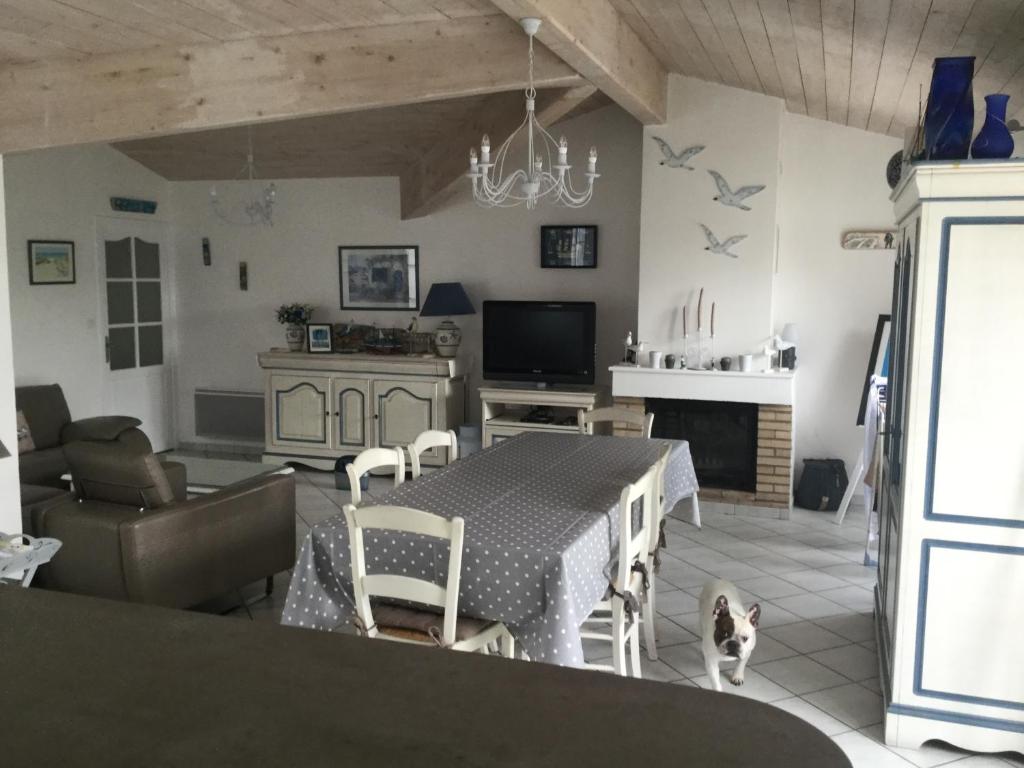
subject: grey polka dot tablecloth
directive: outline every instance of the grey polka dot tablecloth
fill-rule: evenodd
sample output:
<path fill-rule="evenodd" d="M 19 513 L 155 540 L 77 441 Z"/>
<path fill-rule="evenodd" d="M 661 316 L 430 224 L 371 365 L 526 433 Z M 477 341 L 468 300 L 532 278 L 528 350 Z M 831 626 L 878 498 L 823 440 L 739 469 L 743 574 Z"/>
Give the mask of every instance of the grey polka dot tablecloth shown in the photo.
<path fill-rule="evenodd" d="M 604 594 L 616 559 L 620 492 L 655 463 L 667 443 L 672 448 L 665 481 L 665 501 L 668 509 L 697 491 L 697 483 L 687 442 L 570 434 L 524 433 L 400 486 L 375 499 L 377 503 L 405 506 L 466 520 L 459 607 L 459 614 L 504 622 L 532 659 L 572 667 L 584 663 L 579 626 Z M 306 538 L 293 573 L 281 623 L 329 631 L 352 619 L 350 549 L 343 513 L 315 525 Z M 445 583 L 448 553 L 445 542 L 413 535 L 366 532 L 368 572 L 403 574 Z"/>

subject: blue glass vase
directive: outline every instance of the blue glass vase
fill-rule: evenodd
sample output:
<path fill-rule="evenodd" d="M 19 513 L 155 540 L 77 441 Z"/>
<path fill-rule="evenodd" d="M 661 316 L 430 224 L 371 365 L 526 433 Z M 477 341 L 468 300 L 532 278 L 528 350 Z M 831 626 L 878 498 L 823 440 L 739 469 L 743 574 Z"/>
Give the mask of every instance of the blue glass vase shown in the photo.
<path fill-rule="evenodd" d="M 972 158 L 986 159 L 1005 158 L 1010 157 L 1014 149 L 1014 140 L 1006 124 L 1007 103 L 1010 97 L 1006 94 L 993 94 L 985 96 L 986 108 L 986 119 L 984 125 L 972 144 L 971 153 Z"/>
<path fill-rule="evenodd" d="M 932 77 L 924 123 L 926 160 L 954 160 L 967 158 L 973 133 L 974 113 L 972 81 L 975 57 L 942 57 L 934 60 Z"/>

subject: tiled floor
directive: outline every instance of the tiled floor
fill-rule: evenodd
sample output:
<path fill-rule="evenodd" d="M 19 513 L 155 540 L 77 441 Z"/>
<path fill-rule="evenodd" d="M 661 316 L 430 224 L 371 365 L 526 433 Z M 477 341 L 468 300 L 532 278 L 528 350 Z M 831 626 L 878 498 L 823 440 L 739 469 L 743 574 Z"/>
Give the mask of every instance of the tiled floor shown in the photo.
<path fill-rule="evenodd" d="M 835 739 L 857 768 L 883 768 L 889 766 L 1024 766 L 1024 759 L 1016 755 L 971 755 L 933 741 L 920 750 L 891 749 L 882 743 L 880 697 L 872 615 L 873 569 L 862 566 L 864 513 L 852 510 L 841 528 L 833 525 L 831 515 L 796 510 L 789 521 L 726 514 L 723 507 L 707 502 L 701 504 L 704 527 L 699 530 L 677 518 L 667 520 L 668 545 L 658 577 L 659 661 L 651 662 L 644 656 L 644 677 L 672 684 L 708 687 L 701 653 L 696 599 L 704 582 L 716 576 L 734 581 L 747 605 L 758 600 L 762 607 L 762 624 L 743 687 L 732 687 L 723 679 L 728 695 L 741 695 L 768 702 L 801 717 Z M 299 546 L 312 525 L 339 512 L 349 493 L 334 490 L 332 473 L 299 470 L 297 477 L 297 531 Z M 290 574 L 279 574 L 272 599 L 251 606 L 254 619 L 276 621 L 280 616 Z M 388 481 L 374 478 L 370 491 L 386 489 Z M 597 658 L 608 646 L 587 648 Z M 247 616 L 240 608 L 230 615 Z"/>

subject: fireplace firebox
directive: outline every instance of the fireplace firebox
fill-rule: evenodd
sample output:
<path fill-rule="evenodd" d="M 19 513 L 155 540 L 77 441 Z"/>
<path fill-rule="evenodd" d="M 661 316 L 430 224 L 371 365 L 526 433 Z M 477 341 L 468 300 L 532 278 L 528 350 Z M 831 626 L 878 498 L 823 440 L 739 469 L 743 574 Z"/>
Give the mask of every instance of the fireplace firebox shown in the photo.
<path fill-rule="evenodd" d="M 754 493 L 757 488 L 758 405 L 753 403 L 647 398 L 645 402 L 646 410 L 654 413 L 652 437 L 687 440 L 699 484 L 703 487 Z"/>

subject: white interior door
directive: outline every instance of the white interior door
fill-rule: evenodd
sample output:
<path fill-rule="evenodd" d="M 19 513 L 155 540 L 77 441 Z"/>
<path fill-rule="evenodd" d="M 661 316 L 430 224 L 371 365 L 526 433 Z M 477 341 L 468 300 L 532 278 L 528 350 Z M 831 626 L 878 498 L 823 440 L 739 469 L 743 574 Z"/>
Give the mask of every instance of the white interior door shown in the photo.
<path fill-rule="evenodd" d="M 170 367 L 167 357 L 168 324 L 171 314 L 167 238 L 162 222 L 129 219 L 97 218 L 97 242 L 99 286 L 103 336 L 106 364 L 105 413 L 138 417 L 156 452 L 173 447 Z"/>

